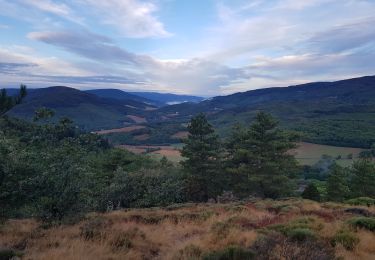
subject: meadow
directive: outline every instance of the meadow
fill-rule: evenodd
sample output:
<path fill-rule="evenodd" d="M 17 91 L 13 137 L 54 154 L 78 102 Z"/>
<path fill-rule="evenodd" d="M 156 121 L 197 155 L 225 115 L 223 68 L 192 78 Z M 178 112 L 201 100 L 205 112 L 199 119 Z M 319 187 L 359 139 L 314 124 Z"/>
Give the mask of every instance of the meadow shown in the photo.
<path fill-rule="evenodd" d="M 49 226 L 33 219 L 9 220 L 0 225 L 0 248 L 12 248 L 14 254 L 23 255 L 24 259 L 57 259 L 190 259 L 333 259 L 337 257 L 344 259 L 375 259 L 375 206 L 365 207 L 334 203 L 320 203 L 299 199 L 277 200 L 254 200 L 240 202 L 187 204 L 174 205 L 164 208 L 134 209 L 112 211 L 108 213 L 91 213 L 78 223 Z"/>

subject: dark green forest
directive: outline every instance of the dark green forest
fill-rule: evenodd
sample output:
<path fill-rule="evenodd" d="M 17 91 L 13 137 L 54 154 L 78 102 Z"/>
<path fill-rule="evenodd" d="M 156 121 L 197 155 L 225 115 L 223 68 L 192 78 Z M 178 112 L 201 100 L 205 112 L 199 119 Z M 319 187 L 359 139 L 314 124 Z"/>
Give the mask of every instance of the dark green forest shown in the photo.
<path fill-rule="evenodd" d="M 199 114 L 192 118 L 188 126 L 189 136 L 184 141 L 185 145 L 181 154 L 187 159 L 180 164 L 171 163 L 165 158 L 158 161 L 143 155 L 136 155 L 124 150 L 115 148 L 100 136 L 82 131 L 68 118 L 63 117 L 51 120 L 55 116 L 52 110 L 44 108 L 36 110 L 33 123 L 5 115 L 7 110 L 22 103 L 27 91 L 23 85 L 16 97 L 8 97 L 5 91 L 1 91 L 0 104 L 0 189 L 1 218 L 28 217 L 36 217 L 48 222 L 70 220 L 78 218 L 91 211 L 105 211 L 120 208 L 163 206 L 185 202 L 204 202 L 218 199 L 221 195 L 230 193 L 233 198 L 244 199 L 252 197 L 269 198 L 275 199 L 292 196 L 302 196 L 311 200 L 340 201 L 355 200 L 359 203 L 374 203 L 371 198 L 375 198 L 375 166 L 370 157 L 365 156 L 346 169 L 337 165 L 331 160 L 326 167 L 304 167 L 299 165 L 294 157 L 288 151 L 294 147 L 300 136 L 294 132 L 289 132 L 281 129 L 277 120 L 270 114 L 262 112 L 257 113 L 252 123 L 247 125 L 239 125 L 232 129 L 229 138 L 221 139 L 204 114 Z M 307 185 L 302 194 L 298 188 L 302 182 Z"/>

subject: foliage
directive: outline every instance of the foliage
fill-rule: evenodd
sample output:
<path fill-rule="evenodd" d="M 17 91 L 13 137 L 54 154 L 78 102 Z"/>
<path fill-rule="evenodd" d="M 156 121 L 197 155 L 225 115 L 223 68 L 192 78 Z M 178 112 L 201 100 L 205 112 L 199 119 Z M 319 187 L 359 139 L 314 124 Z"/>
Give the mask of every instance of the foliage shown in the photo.
<path fill-rule="evenodd" d="M 351 170 L 352 178 L 351 176 L 350 186 L 352 197 L 370 197 L 375 198 L 375 164 L 369 160 L 363 159 L 355 162 L 354 163 Z"/>
<path fill-rule="evenodd" d="M 304 199 L 308 199 L 318 201 L 322 200 L 321 199 L 320 194 L 317 188 L 314 183 L 310 183 L 305 189 L 301 195 Z"/>
<path fill-rule="evenodd" d="M 184 178 L 174 167 L 164 168 L 158 165 L 157 168 L 151 169 L 141 169 L 135 172 L 126 172 L 119 168 L 115 173 L 110 185 L 106 188 L 102 199 L 104 203 L 111 201 L 115 206 L 128 208 L 131 207 L 141 207 L 164 206 L 185 201 L 184 186 Z"/>
<path fill-rule="evenodd" d="M 359 242 L 359 240 L 357 236 L 351 232 L 347 230 L 339 230 L 333 237 L 331 240 L 331 244 L 334 246 L 338 245 L 336 244 L 341 244 L 342 246 L 348 250 L 353 250 L 355 247 Z"/>
<path fill-rule="evenodd" d="M 218 137 L 213 128 L 208 122 L 204 114 L 200 114 L 193 118 L 188 126 L 189 134 L 188 138 L 184 140 L 185 146 L 183 147 L 181 155 L 187 158 L 182 164 L 184 169 L 188 174 L 187 179 L 187 192 L 190 196 L 190 199 L 194 201 L 206 201 L 210 198 L 214 198 L 222 192 L 221 186 L 225 183 L 221 169 L 220 146 Z"/>
<path fill-rule="evenodd" d="M 355 217 L 357 218 L 353 218 L 348 221 L 351 226 L 359 228 L 363 228 L 373 232 L 375 232 L 375 218 L 373 217 Z"/>
<path fill-rule="evenodd" d="M 375 199 L 367 197 L 360 197 L 356 198 L 350 199 L 346 201 L 345 202 L 351 205 L 355 205 L 368 206 L 375 205 Z"/>
<path fill-rule="evenodd" d="M 335 164 L 332 168 L 327 181 L 327 198 L 328 200 L 337 201 L 342 201 L 347 198 L 348 198 L 350 192 L 349 187 L 349 180 L 348 171 L 340 166 Z"/>
<path fill-rule="evenodd" d="M 14 259 L 18 259 L 23 256 L 23 252 L 21 252 L 17 250 L 6 248 L 4 249 L 0 248 L 0 260 L 7 260 Z"/>
<path fill-rule="evenodd" d="M 252 251 L 238 247 L 234 246 L 231 246 L 226 248 L 219 251 L 215 251 L 207 254 L 202 258 L 205 260 L 247 260 L 256 259 L 255 255 Z"/>
<path fill-rule="evenodd" d="M 227 144 L 229 157 L 227 168 L 232 178 L 235 191 L 242 197 L 249 194 L 253 193 L 259 196 L 275 198 L 292 194 L 293 185 L 292 178 L 296 172 L 297 168 L 297 163 L 294 157 L 287 152 L 294 147 L 298 136 L 279 130 L 277 121 L 270 115 L 263 112 L 257 114 L 255 122 L 247 129 L 237 126 Z"/>
<path fill-rule="evenodd" d="M 25 85 L 21 84 L 20 87 L 19 94 L 13 97 L 7 95 L 7 91 L 4 89 L 3 88 L 0 92 L 0 116 L 1 116 L 7 112 L 12 108 L 17 105 L 21 103 L 24 98 L 26 97 L 27 93 L 27 89 Z"/>

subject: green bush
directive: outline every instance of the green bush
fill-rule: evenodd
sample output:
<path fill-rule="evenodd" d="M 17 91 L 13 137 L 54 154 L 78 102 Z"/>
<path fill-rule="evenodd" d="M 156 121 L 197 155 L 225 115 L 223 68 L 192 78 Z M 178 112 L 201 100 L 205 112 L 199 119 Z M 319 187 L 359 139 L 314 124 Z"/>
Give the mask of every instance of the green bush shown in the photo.
<path fill-rule="evenodd" d="M 22 257 L 23 253 L 19 251 L 13 249 L 5 248 L 1 249 L 0 247 L 0 260 L 6 260 L 13 259 L 17 257 Z"/>
<path fill-rule="evenodd" d="M 304 199 L 308 199 L 316 201 L 320 201 L 321 199 L 320 193 L 319 192 L 315 184 L 314 183 L 310 183 L 305 189 L 301 195 Z"/>
<path fill-rule="evenodd" d="M 287 232 L 287 237 L 288 237 L 293 241 L 304 241 L 310 239 L 314 239 L 315 237 L 315 236 L 314 232 L 307 228 L 296 228 Z"/>
<path fill-rule="evenodd" d="M 342 246 L 348 250 L 353 250 L 355 247 L 359 242 L 359 240 L 357 236 L 349 231 L 345 230 L 341 230 L 337 232 L 331 240 L 331 242 L 332 246 L 336 246 L 337 244 L 341 244 Z"/>
<path fill-rule="evenodd" d="M 252 251 L 235 246 L 231 246 L 222 250 L 216 251 L 207 254 L 202 258 L 205 260 L 247 260 L 256 259 L 255 255 Z"/>
<path fill-rule="evenodd" d="M 357 205 L 366 206 L 375 205 L 375 199 L 368 197 L 357 197 L 359 198 L 355 198 L 347 200 L 346 203 L 352 205 Z"/>
<path fill-rule="evenodd" d="M 373 232 L 375 232 L 375 218 L 373 217 L 355 217 L 357 218 L 353 218 L 348 221 L 351 226 L 358 228 L 363 228 Z"/>

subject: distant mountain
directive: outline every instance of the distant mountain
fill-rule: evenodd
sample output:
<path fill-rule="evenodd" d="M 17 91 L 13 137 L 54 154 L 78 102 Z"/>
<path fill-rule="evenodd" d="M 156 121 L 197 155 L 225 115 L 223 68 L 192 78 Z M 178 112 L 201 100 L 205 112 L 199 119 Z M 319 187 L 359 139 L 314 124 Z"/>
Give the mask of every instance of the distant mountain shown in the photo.
<path fill-rule="evenodd" d="M 187 95 L 182 95 L 166 93 L 150 92 L 130 92 L 131 94 L 139 96 L 147 99 L 156 101 L 169 105 L 177 104 L 187 102 L 191 102 L 196 103 L 200 102 L 204 100 L 204 98 L 202 97 Z"/>
<path fill-rule="evenodd" d="M 283 127 L 301 132 L 306 141 L 336 145 L 367 147 L 375 142 L 375 76 L 364 77 L 332 82 L 319 82 L 280 88 L 273 88 L 261 89 L 212 98 L 196 104 L 192 103 L 187 103 L 164 107 L 155 111 L 150 117 L 155 122 L 186 122 L 194 115 L 200 112 L 206 113 L 213 124 L 218 128 L 220 133 L 225 136 L 231 127 L 236 123 L 249 124 L 253 119 L 256 112 L 260 110 L 270 112 L 280 120 Z"/>
<path fill-rule="evenodd" d="M 130 100 L 136 101 L 157 106 L 162 106 L 166 103 L 151 99 L 145 98 L 141 96 L 123 91 L 118 89 L 92 89 L 94 90 L 90 90 L 84 91 L 88 93 L 94 94 L 99 97 L 106 98 L 110 98 L 119 100 L 123 101 Z"/>
<path fill-rule="evenodd" d="M 154 106 L 132 99 L 123 100 L 107 98 L 102 98 L 90 93 L 67 87 L 57 86 L 47 88 L 35 89 L 31 89 L 24 102 L 11 110 L 8 114 L 14 116 L 30 120 L 33 117 L 35 110 L 41 107 L 46 107 L 52 109 L 56 112 L 56 119 L 60 117 L 66 116 L 72 119 L 78 125 L 84 129 L 89 130 L 98 130 L 119 127 L 135 122 L 130 118 L 136 116 L 142 117 L 145 112 L 150 109 L 154 109 Z"/>

